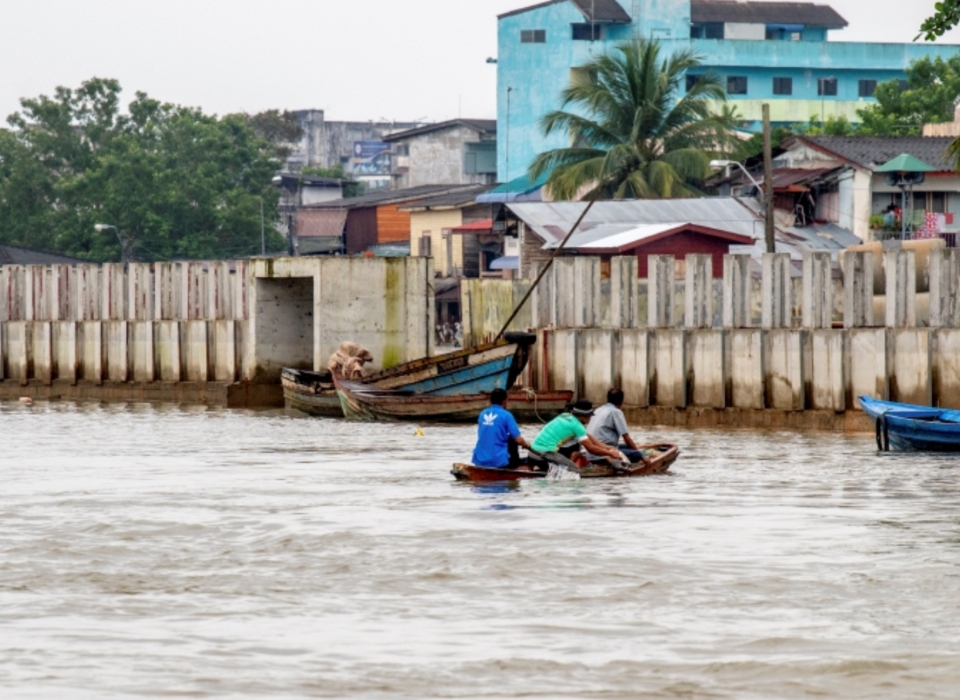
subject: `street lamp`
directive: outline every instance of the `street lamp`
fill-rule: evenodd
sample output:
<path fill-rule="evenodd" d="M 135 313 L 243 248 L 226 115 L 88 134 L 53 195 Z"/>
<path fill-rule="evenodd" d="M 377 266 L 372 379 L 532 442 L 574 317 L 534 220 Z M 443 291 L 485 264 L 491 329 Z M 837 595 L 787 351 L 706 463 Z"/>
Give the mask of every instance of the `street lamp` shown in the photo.
<path fill-rule="evenodd" d="M 121 247 L 121 262 L 125 264 L 132 261 L 132 255 L 130 253 L 128 245 L 130 240 L 128 236 L 125 241 L 119 228 L 113 225 L 100 223 L 94 224 L 94 231 L 101 232 L 112 228 L 115 232 L 119 243 Z"/>
<path fill-rule="evenodd" d="M 739 161 L 725 160 L 711 160 L 709 164 L 712 169 L 717 169 L 726 168 L 732 166 L 737 166 L 749 179 L 760 192 L 763 193 L 763 187 Z"/>

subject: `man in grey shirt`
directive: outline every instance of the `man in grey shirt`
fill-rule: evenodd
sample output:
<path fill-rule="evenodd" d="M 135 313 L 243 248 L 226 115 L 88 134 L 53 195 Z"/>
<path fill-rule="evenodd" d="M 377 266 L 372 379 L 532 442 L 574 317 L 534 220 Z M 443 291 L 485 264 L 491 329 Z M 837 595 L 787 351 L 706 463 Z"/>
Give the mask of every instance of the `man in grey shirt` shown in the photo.
<path fill-rule="evenodd" d="M 624 399 L 624 394 L 621 389 L 613 388 L 608 391 L 606 404 L 596 409 L 587 428 L 588 434 L 596 440 L 604 444 L 619 450 L 633 463 L 643 461 L 643 456 L 637 445 L 629 434 L 625 417 L 621 409 Z"/>

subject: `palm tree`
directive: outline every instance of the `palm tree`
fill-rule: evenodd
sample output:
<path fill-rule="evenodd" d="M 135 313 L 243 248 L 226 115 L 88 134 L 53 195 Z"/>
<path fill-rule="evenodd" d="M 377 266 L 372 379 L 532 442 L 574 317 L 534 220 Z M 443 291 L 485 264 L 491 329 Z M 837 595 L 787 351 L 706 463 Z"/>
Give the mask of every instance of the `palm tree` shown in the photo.
<path fill-rule="evenodd" d="M 730 131 L 737 119 L 733 110 L 724 109 L 718 114 L 712 113 L 712 102 L 725 102 L 725 92 L 718 76 L 708 72 L 700 77 L 684 95 L 687 72 L 700 66 L 701 58 L 694 51 L 682 50 L 661 61 L 661 47 L 658 41 L 639 39 L 619 44 L 610 52 L 596 57 L 576 73 L 577 77 L 562 94 L 562 109 L 544 115 L 540 124 L 545 135 L 566 130 L 573 146 L 544 152 L 535 158 L 529 170 L 534 179 L 550 171 L 548 183 L 552 197 L 571 200 L 579 196 L 607 198 L 647 198 L 690 197 L 703 195 L 693 183 L 710 176 L 710 158 L 732 151 L 736 140 Z"/>

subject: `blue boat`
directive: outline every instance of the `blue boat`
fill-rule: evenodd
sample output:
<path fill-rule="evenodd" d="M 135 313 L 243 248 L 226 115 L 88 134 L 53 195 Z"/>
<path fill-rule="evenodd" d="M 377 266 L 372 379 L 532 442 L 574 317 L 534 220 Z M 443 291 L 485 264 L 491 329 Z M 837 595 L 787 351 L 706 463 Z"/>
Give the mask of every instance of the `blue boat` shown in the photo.
<path fill-rule="evenodd" d="M 960 451 L 960 410 L 933 407 L 885 401 L 863 396 L 857 397 L 864 412 L 875 421 L 877 446 L 882 452 L 890 450 L 952 452 Z"/>

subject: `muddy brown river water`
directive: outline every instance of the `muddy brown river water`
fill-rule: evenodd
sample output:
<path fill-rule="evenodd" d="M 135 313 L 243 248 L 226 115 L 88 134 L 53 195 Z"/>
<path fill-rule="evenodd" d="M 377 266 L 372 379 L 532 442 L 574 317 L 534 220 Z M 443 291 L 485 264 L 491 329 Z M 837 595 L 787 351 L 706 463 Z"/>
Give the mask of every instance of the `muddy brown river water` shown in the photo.
<path fill-rule="evenodd" d="M 624 480 L 544 482 L 476 487 L 453 482 L 449 463 L 469 456 L 474 428 L 425 426 L 423 438 L 409 425 L 359 425 L 277 412 L 250 412 L 168 406 L 0 403 L 0 695 L 5 698 L 193 698 L 406 697 L 475 698 L 955 698 L 960 687 L 960 458 L 877 453 L 872 436 L 790 432 L 636 431 L 642 436 L 681 444 L 683 453 L 669 476 Z"/>

